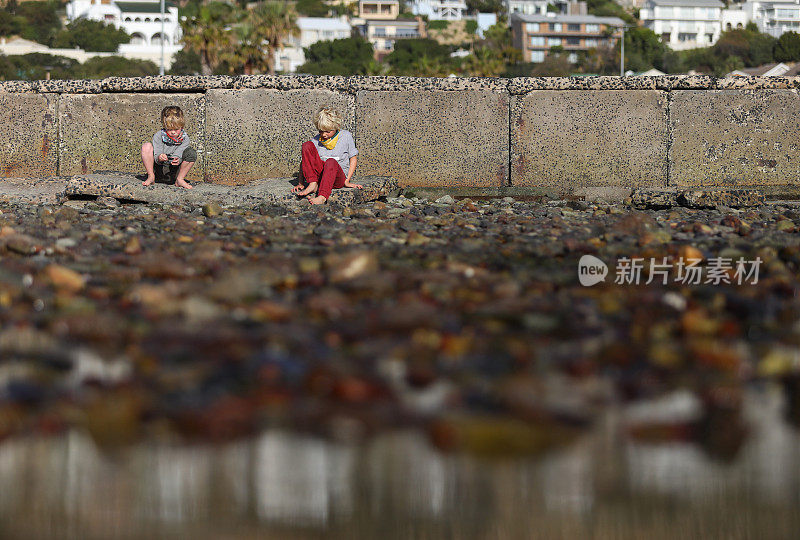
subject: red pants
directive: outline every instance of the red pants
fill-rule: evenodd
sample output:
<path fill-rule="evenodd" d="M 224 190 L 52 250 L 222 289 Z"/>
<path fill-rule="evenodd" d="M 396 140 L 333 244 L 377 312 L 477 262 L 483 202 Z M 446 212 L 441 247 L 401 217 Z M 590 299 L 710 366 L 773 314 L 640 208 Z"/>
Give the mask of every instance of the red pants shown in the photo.
<path fill-rule="evenodd" d="M 332 158 L 322 161 L 316 148 L 315 143 L 310 140 L 302 144 L 302 153 L 301 170 L 307 183 L 316 182 L 319 184 L 318 189 L 318 194 L 326 198 L 330 197 L 333 188 L 343 188 L 347 177 L 338 162 Z"/>

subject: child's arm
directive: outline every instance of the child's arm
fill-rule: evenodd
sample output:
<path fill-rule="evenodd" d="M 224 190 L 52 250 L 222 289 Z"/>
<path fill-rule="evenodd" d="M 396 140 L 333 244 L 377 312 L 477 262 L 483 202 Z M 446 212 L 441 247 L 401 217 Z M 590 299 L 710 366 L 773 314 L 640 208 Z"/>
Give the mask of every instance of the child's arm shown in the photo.
<path fill-rule="evenodd" d="M 352 156 L 349 160 L 349 168 L 344 185 L 346 187 L 352 187 L 360 189 L 364 186 L 357 184 L 351 183 L 351 180 L 355 171 L 357 164 L 357 156 Z"/>
<path fill-rule="evenodd" d="M 167 154 L 166 156 L 164 145 L 161 139 L 161 132 L 157 132 L 153 137 L 154 160 L 157 162 L 162 162 L 167 161 Z"/>

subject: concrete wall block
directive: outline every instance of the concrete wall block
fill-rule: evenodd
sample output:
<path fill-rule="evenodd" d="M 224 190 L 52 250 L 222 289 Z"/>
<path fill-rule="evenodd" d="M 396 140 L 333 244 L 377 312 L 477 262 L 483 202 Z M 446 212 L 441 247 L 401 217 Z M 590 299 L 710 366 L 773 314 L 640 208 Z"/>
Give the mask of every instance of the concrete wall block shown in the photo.
<path fill-rule="evenodd" d="M 239 89 L 235 90 L 210 90 L 206 95 L 207 146 L 210 150 L 206 157 L 206 171 L 207 181 L 229 185 L 246 183 L 257 179 L 287 177 L 292 176 L 299 172 L 302 143 L 317 134 L 312 120 L 314 114 L 321 106 L 331 106 L 339 110 L 345 118 L 344 128 L 355 132 L 352 97 L 345 94 L 322 90 L 300 90 Z"/>
<path fill-rule="evenodd" d="M 667 93 L 662 91 L 555 91 L 541 90 L 522 96 L 512 96 L 511 119 L 511 147 L 512 157 L 511 184 L 517 186 L 557 188 L 565 192 L 587 187 L 663 187 L 667 185 L 667 155 L 668 143 L 667 120 Z"/>
<path fill-rule="evenodd" d="M 800 117 L 800 98 L 794 90 L 753 90 L 674 91 L 671 109 L 671 129 L 672 133 L 670 185 L 681 187 L 710 186 L 732 187 L 746 185 L 777 185 L 796 184 L 800 171 L 800 128 L 796 119 Z"/>
<path fill-rule="evenodd" d="M 169 105 L 181 106 L 186 119 L 186 131 L 190 137 L 192 146 L 198 150 L 198 161 L 188 175 L 189 180 L 197 181 L 203 178 L 205 136 L 204 129 L 204 94 L 121 94 L 62 95 L 59 111 L 62 139 L 60 154 L 60 175 L 84 174 L 100 171 L 114 171 L 145 174 L 141 159 L 141 147 L 144 142 L 151 141 L 154 133 L 162 128 L 160 117 L 162 108 Z"/>
<path fill-rule="evenodd" d="M 12 94 L 0 93 L 0 165 L 3 177 L 46 177 L 56 175 L 58 166 L 58 141 L 57 108 L 59 96 L 55 94 Z"/>
<path fill-rule="evenodd" d="M 499 187 L 508 185 L 508 158 L 509 154 L 508 119 L 509 97 L 507 93 L 490 90 L 439 91 L 429 90 L 378 91 L 358 91 L 356 98 L 358 134 L 356 142 L 360 152 L 358 174 L 393 176 L 404 186 L 446 186 Z"/>

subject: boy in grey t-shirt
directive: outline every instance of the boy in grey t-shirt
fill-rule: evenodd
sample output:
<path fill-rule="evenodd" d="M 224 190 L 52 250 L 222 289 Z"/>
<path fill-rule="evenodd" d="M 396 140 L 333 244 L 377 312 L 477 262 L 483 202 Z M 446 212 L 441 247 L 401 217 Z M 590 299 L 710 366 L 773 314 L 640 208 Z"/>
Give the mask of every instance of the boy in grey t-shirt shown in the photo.
<path fill-rule="evenodd" d="M 305 188 L 301 185 L 294 186 L 291 191 L 302 197 L 308 197 L 311 204 L 323 204 L 328 200 L 334 188 L 349 187 L 361 189 L 362 185 L 351 182 L 357 163 L 358 152 L 352 135 L 349 131 L 340 129 L 343 122 L 341 115 L 335 110 L 328 108 L 322 108 L 314 115 L 313 122 L 320 134 L 302 144 L 302 154 L 301 169 L 304 178 L 308 184 Z"/>
<path fill-rule="evenodd" d="M 176 106 L 169 106 L 162 109 L 161 118 L 163 129 L 157 132 L 153 137 L 152 143 L 146 142 L 142 145 L 141 156 L 148 177 L 143 183 L 144 187 L 154 183 L 156 179 L 165 180 L 175 175 L 175 185 L 188 189 L 193 188 L 184 178 L 197 160 L 197 153 L 190 145 L 189 135 L 184 131 L 185 121 L 182 110 Z"/>

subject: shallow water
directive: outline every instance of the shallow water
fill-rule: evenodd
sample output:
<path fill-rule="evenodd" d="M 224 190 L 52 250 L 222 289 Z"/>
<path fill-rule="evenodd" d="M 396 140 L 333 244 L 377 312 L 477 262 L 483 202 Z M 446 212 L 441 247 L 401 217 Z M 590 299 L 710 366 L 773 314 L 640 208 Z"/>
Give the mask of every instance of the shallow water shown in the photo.
<path fill-rule="evenodd" d="M 98 450 L 88 436 L 76 431 L 55 438 L 14 438 L 0 443 L 0 537 L 119 538 L 165 537 L 230 538 L 274 537 L 279 538 L 690 538 L 790 538 L 800 525 L 800 435 L 781 418 L 782 396 L 775 387 L 747 391 L 744 412 L 751 435 L 735 460 L 728 464 L 714 460 L 690 443 L 636 444 L 623 436 L 625 419 L 642 414 L 642 407 L 609 410 L 591 431 L 564 448 L 535 458 L 488 460 L 461 454 L 442 454 L 417 432 L 405 431 L 381 435 L 360 444 L 346 444 L 280 431 L 268 431 L 255 438 L 215 446 L 142 443 L 109 455 Z M 668 404 L 654 404 L 667 413 Z"/>

